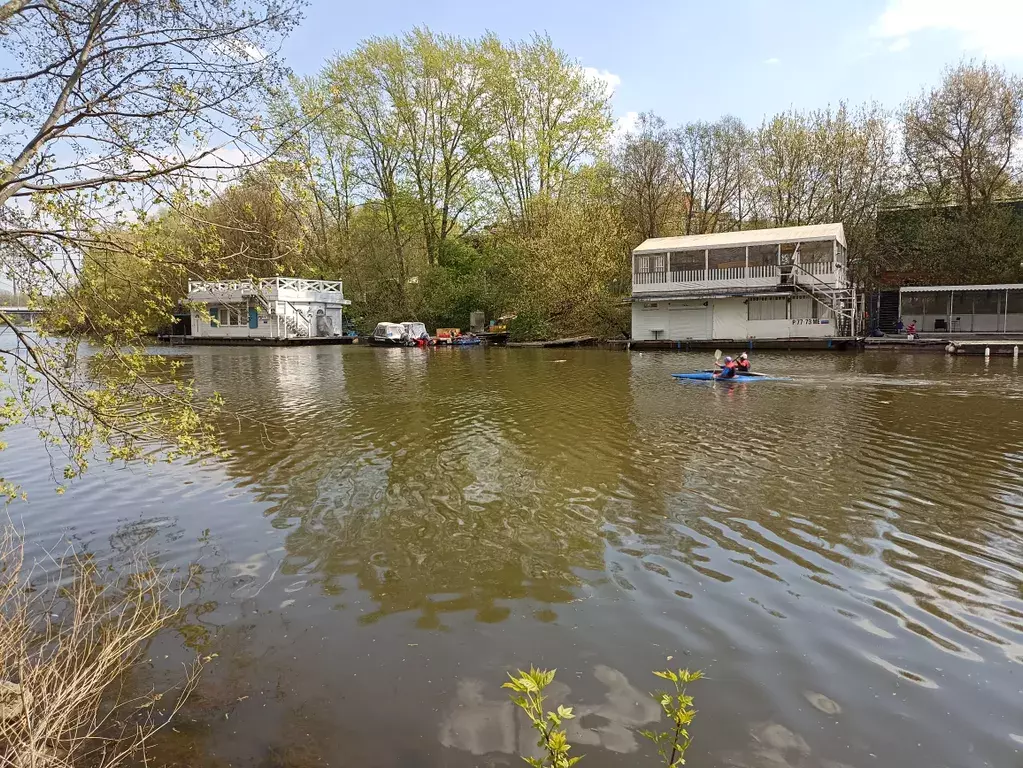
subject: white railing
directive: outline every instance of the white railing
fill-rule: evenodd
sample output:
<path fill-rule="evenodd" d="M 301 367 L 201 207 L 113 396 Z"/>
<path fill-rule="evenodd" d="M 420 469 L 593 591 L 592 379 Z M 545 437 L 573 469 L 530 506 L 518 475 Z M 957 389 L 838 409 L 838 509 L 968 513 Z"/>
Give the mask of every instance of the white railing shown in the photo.
<path fill-rule="evenodd" d="M 286 277 L 274 277 L 251 280 L 223 281 L 189 281 L 188 288 L 189 292 L 216 293 L 240 291 L 244 292 L 261 293 L 271 288 L 311 292 L 324 292 L 343 293 L 341 281 L 315 280 Z"/>
<path fill-rule="evenodd" d="M 775 277 L 779 276 L 779 267 L 776 265 L 747 266 L 747 279 L 751 279 Z"/>
<path fill-rule="evenodd" d="M 668 273 L 659 272 L 639 273 L 633 275 L 633 285 L 702 283 L 708 281 L 739 281 L 755 279 L 776 278 L 780 277 L 780 268 L 776 265 L 765 265 L 761 266 L 737 267 L 672 271 Z M 831 274 L 831 263 L 819 265 L 806 265 L 806 267 L 822 268 L 822 270 L 809 273 L 816 276 Z"/>
<path fill-rule="evenodd" d="M 729 268 L 714 268 L 709 270 L 709 280 L 739 280 L 744 279 L 745 267 L 733 267 Z"/>
<path fill-rule="evenodd" d="M 815 262 L 800 265 L 804 271 L 812 275 L 817 276 L 833 274 L 837 271 L 833 262 Z"/>
<path fill-rule="evenodd" d="M 667 281 L 667 274 L 664 272 L 648 272 L 644 273 L 636 273 L 633 277 L 633 283 L 641 285 L 654 284 L 663 283 Z"/>
<path fill-rule="evenodd" d="M 671 282 L 676 283 L 698 282 L 706 280 L 704 269 L 696 270 L 680 270 L 671 272 Z"/>

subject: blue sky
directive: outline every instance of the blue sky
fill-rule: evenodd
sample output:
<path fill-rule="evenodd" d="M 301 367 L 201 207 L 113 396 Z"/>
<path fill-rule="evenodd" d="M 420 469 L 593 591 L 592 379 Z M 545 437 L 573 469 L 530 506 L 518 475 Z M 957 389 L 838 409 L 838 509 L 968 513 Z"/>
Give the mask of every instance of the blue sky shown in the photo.
<path fill-rule="evenodd" d="M 655 111 L 671 124 L 732 114 L 755 124 L 766 114 L 790 108 L 818 108 L 845 99 L 855 104 L 874 99 L 893 108 L 938 78 L 943 67 L 964 57 L 987 58 L 1016 71 L 1023 71 L 1023 0 L 702 0 L 521 0 L 517 2 L 477 0 L 389 0 L 385 3 L 343 3 L 332 0 L 312 0 L 305 21 L 285 44 L 284 52 L 290 65 L 302 75 L 316 72 L 327 57 L 352 48 L 366 37 L 397 34 L 421 23 L 450 34 L 477 36 L 489 30 L 509 39 L 524 39 L 536 31 L 545 33 L 583 65 L 604 73 L 615 87 L 613 102 L 616 116 L 626 123 L 631 112 Z"/>

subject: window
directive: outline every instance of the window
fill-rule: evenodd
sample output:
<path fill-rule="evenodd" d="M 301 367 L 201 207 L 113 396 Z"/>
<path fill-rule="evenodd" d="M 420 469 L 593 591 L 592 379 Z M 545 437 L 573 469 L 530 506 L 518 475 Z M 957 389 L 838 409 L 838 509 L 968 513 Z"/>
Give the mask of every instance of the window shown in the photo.
<path fill-rule="evenodd" d="M 712 269 L 725 269 L 744 268 L 746 261 L 746 251 L 745 247 L 736 247 L 734 248 L 724 248 L 714 249 L 709 251 L 709 267 Z"/>
<path fill-rule="evenodd" d="M 923 304 L 924 308 L 923 313 L 930 316 L 944 316 L 948 314 L 948 307 L 950 295 L 947 291 L 930 293 L 923 294 Z"/>
<path fill-rule="evenodd" d="M 248 326 L 248 311 L 246 305 L 229 305 L 219 307 L 218 318 L 219 326 Z"/>
<path fill-rule="evenodd" d="M 686 271 L 703 271 L 705 265 L 704 254 L 704 250 L 696 251 L 678 252 L 670 254 L 670 270 L 673 272 Z"/>
<path fill-rule="evenodd" d="M 781 243 L 779 249 L 780 259 L 779 263 L 784 266 L 793 264 L 795 253 L 800 244 L 797 243 Z"/>
<path fill-rule="evenodd" d="M 1007 301 L 1007 312 L 1010 314 L 1023 314 L 1023 291 L 1009 291 Z"/>
<path fill-rule="evenodd" d="M 665 254 L 653 254 L 649 255 L 637 255 L 635 261 L 636 265 L 635 268 L 636 274 L 641 274 L 661 272 L 665 272 Z"/>
<path fill-rule="evenodd" d="M 1002 301 L 1004 298 L 1004 291 L 992 291 L 978 291 L 974 292 L 974 314 L 998 315 L 1002 313 Z"/>
<path fill-rule="evenodd" d="M 749 264 L 751 267 L 770 266 L 778 264 L 777 256 L 778 250 L 778 245 L 758 245 L 749 247 Z"/>
<path fill-rule="evenodd" d="M 748 319 L 751 321 L 758 320 L 783 320 L 787 318 L 788 314 L 788 300 L 785 298 L 752 298 L 748 300 Z"/>
<path fill-rule="evenodd" d="M 834 258 L 834 241 L 816 241 L 801 243 L 799 247 L 799 258 L 801 264 L 809 264 L 832 263 Z"/>
<path fill-rule="evenodd" d="M 956 317 L 973 314 L 973 293 L 965 291 L 953 291 L 952 315 Z"/>
<path fill-rule="evenodd" d="M 903 293 L 901 299 L 901 314 L 906 317 L 907 322 L 912 318 L 919 320 L 924 313 L 924 294 L 920 293 Z"/>

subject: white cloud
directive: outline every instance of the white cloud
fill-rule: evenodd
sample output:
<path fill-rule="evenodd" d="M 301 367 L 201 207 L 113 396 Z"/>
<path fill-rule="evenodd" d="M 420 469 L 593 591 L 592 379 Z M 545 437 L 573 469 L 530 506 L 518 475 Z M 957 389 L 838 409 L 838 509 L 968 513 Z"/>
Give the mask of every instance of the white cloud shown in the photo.
<path fill-rule="evenodd" d="M 763 64 L 770 65 L 775 65 L 779 64 L 781 60 L 776 57 L 772 57 L 765 60 Z"/>
<path fill-rule="evenodd" d="M 599 80 L 604 83 L 607 96 L 611 97 L 617 88 L 622 82 L 620 76 L 605 70 L 599 70 L 593 67 L 583 67 L 583 72 L 587 77 Z"/>
<path fill-rule="evenodd" d="M 614 131 L 614 139 L 619 139 L 628 134 L 635 132 L 639 119 L 639 113 L 635 111 L 629 111 L 617 118 L 615 122 Z"/>
<path fill-rule="evenodd" d="M 909 44 L 908 37 L 921 32 L 930 31 L 950 32 L 957 35 L 962 49 L 993 57 L 1023 58 L 1023 2 L 1019 0 L 971 0 L 967 3 L 962 0 L 887 0 L 886 8 L 870 30 L 875 37 L 894 40 L 893 50 L 902 50 Z M 907 41 L 902 47 L 894 48 L 904 37 Z"/>
<path fill-rule="evenodd" d="M 910 39 L 907 37 L 900 37 L 890 44 L 888 48 L 889 52 L 899 52 L 904 51 L 910 47 L 911 43 Z"/>

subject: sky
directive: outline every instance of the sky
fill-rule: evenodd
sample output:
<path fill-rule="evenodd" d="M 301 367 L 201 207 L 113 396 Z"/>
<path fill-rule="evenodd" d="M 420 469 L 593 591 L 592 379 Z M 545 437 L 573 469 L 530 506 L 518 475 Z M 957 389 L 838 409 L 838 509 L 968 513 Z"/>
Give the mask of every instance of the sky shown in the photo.
<path fill-rule="evenodd" d="M 450 34 L 476 38 L 489 30 L 506 39 L 526 39 L 535 32 L 544 33 L 582 65 L 598 72 L 614 87 L 613 106 L 621 130 L 631 124 L 639 112 L 653 111 L 673 125 L 696 119 L 713 120 L 730 113 L 753 125 L 781 110 L 822 108 L 844 99 L 853 104 L 875 100 L 892 109 L 939 80 L 943 68 L 964 58 L 985 58 L 1016 72 L 1023 72 L 1023 0 L 681 0 L 387 0 L 386 4 L 311 0 L 303 25 L 286 41 L 283 51 L 290 66 L 299 74 L 314 74 L 328 57 L 349 50 L 368 37 L 395 35 L 419 25 Z"/>

